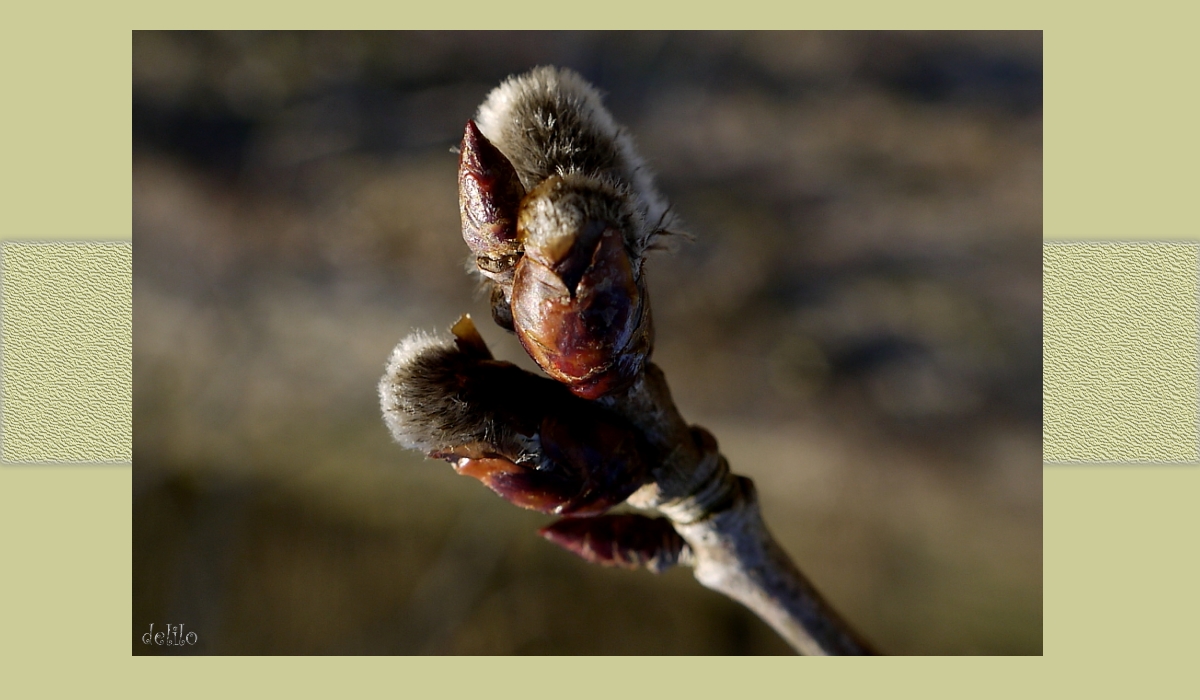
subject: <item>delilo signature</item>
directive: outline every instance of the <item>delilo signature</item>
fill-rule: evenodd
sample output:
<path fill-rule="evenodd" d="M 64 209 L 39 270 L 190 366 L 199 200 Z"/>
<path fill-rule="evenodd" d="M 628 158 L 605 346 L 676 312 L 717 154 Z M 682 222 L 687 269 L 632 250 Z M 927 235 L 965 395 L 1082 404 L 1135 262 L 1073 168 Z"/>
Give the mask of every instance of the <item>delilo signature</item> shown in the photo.
<path fill-rule="evenodd" d="M 142 642 L 147 645 L 172 646 L 195 645 L 198 640 L 197 632 L 191 631 L 184 634 L 183 629 L 184 625 L 166 625 L 166 631 L 154 632 L 154 623 L 150 623 L 149 631 L 142 635 Z"/>

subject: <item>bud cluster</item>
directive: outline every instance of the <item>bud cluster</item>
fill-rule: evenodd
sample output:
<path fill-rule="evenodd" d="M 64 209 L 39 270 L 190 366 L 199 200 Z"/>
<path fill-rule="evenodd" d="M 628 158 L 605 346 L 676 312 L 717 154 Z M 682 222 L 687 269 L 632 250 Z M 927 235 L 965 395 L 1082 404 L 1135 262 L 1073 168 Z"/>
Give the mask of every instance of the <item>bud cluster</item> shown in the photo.
<path fill-rule="evenodd" d="M 453 326 L 451 339 L 414 333 L 396 346 L 378 387 L 385 420 L 398 443 L 451 463 L 458 473 L 476 478 L 512 504 L 565 517 L 541 529 L 539 535 L 592 563 L 658 572 L 682 562 L 694 567 L 698 581 L 749 606 L 803 653 L 871 653 L 821 598 L 775 542 L 762 521 L 751 480 L 733 475 L 709 432 L 687 424 L 674 406 L 661 370 L 649 363 L 654 337 L 642 263 L 651 241 L 671 226 L 668 210 L 626 133 L 613 122 L 594 89 L 571 71 L 542 67 L 510 79 L 491 92 L 462 136 L 458 177 L 462 235 L 473 256 L 471 265 L 490 287 L 493 320 L 514 334 L 549 379 L 494 359 L 468 315 Z M 605 513 L 625 500 L 668 517 Z"/>
<path fill-rule="evenodd" d="M 494 359 L 468 316 L 453 326 L 451 339 L 414 334 L 396 346 L 379 387 L 385 419 L 398 443 L 452 463 L 458 473 L 476 478 L 517 506 L 569 517 L 543 529 L 542 536 L 594 563 L 660 571 L 678 562 L 687 548 L 668 520 L 634 515 L 602 515 L 646 483 L 653 465 L 662 460 L 638 429 L 594 400 L 626 390 L 644 373 L 653 348 L 653 328 L 642 263 L 650 242 L 670 224 L 668 209 L 628 137 L 605 110 L 596 91 L 572 71 L 543 67 L 509 80 L 492 92 L 466 127 L 459 151 L 459 203 L 463 238 L 472 254 L 472 266 L 490 288 L 493 319 L 515 335 L 549 380 Z"/>

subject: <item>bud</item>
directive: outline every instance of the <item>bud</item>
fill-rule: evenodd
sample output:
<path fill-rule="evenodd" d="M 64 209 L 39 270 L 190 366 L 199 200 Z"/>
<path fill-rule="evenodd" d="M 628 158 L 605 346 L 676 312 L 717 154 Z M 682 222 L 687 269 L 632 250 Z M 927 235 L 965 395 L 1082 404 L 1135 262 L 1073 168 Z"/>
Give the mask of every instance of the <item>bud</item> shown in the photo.
<path fill-rule="evenodd" d="M 452 463 L 458 473 L 474 477 L 507 500 L 522 507 L 553 514 L 598 515 L 623 501 L 645 482 L 648 471 L 647 449 L 638 433 L 622 419 L 595 404 L 579 399 L 558 383 L 494 359 L 468 316 L 453 326 L 453 341 L 417 334 L 402 341 L 393 352 L 379 389 L 385 420 L 398 443 Z"/>
<path fill-rule="evenodd" d="M 562 519 L 538 531 L 542 537 L 592 563 L 631 569 L 646 568 L 658 574 L 678 563 L 685 555 L 686 544 L 667 519 L 631 514 L 619 514 L 586 519 Z"/>
<path fill-rule="evenodd" d="M 582 398 L 593 399 L 627 388 L 644 368 L 653 346 L 653 328 L 636 246 L 634 214 L 627 207 L 627 193 L 609 183 L 579 175 L 553 176 L 534 189 L 521 204 L 517 232 L 526 253 L 516 266 L 511 299 L 511 312 L 514 328 L 525 349 L 544 371 Z"/>
<path fill-rule="evenodd" d="M 506 80 L 489 94 L 477 113 L 478 126 L 508 157 L 528 192 L 548 178 L 573 173 L 621 184 L 624 199 L 635 216 L 635 226 L 627 231 L 637 251 L 643 251 L 661 231 L 673 229 L 675 222 L 667 202 L 654 185 L 651 170 L 638 153 L 629 131 L 619 125 L 605 107 L 599 92 L 580 75 L 567 69 L 544 66 Z"/>
<path fill-rule="evenodd" d="M 516 219 L 520 201 L 525 192 L 511 163 L 479 130 L 473 119 L 467 123 L 461 145 L 458 176 L 459 188 L 459 203 L 463 238 L 476 257 L 476 266 L 483 275 L 499 282 L 510 280 L 513 268 L 521 252 L 516 233 Z"/>

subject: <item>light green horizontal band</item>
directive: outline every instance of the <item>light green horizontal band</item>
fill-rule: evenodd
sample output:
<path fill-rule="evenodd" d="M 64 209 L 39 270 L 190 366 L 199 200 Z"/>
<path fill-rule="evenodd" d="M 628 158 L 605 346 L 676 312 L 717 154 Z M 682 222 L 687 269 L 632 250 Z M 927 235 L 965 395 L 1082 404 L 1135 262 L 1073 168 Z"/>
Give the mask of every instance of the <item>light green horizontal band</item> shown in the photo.
<path fill-rule="evenodd" d="M 1200 353 L 1197 294 L 1200 271 L 1200 246 L 1194 243 L 1152 242 L 1074 242 L 1043 245 L 1043 409 L 1043 446 L 1045 462 L 1113 463 L 1144 462 L 1163 463 L 1200 461 L 1200 428 L 1198 424 Z"/>
<path fill-rule="evenodd" d="M 132 456 L 132 244 L 127 242 L 4 242 L 0 247 L 0 361 L 3 373 L 0 389 L 0 457 L 6 463 L 94 463 L 131 462 Z"/>

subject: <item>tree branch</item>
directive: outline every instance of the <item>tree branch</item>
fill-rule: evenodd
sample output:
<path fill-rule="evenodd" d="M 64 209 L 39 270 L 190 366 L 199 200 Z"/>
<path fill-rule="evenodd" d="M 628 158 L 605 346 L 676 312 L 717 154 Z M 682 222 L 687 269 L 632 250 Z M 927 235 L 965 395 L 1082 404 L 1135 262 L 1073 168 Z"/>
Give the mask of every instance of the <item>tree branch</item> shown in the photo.
<path fill-rule="evenodd" d="M 829 606 L 771 535 L 763 521 L 753 480 L 732 474 L 712 435 L 702 428 L 688 426 L 673 403 L 663 371 L 653 364 L 625 393 L 599 400 L 634 424 L 661 457 L 651 469 L 651 480 L 628 499 L 630 505 L 666 515 L 691 551 L 680 560 L 695 567 L 695 576 L 702 585 L 731 597 L 755 612 L 803 655 L 859 655 L 876 653 Z"/>

